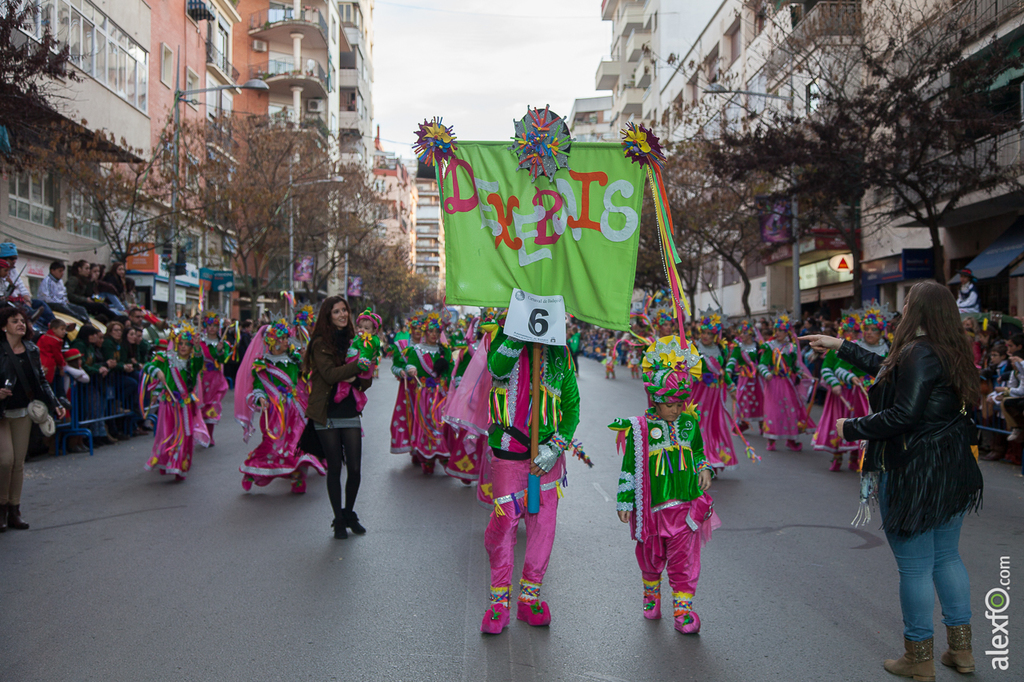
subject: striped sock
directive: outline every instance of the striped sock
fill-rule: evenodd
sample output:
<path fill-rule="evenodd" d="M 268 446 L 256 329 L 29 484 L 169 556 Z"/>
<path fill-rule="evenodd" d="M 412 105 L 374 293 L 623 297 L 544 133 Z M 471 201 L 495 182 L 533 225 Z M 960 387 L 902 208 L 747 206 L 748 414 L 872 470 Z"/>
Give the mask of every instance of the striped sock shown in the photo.
<path fill-rule="evenodd" d="M 511 585 L 501 586 L 496 586 L 492 585 L 490 588 L 490 604 L 495 605 L 500 604 L 508 608 L 510 604 Z"/>
<path fill-rule="evenodd" d="M 693 594 L 682 592 L 673 592 L 674 614 L 675 618 L 683 617 L 689 614 L 692 610 L 692 606 Z"/>
<path fill-rule="evenodd" d="M 531 604 L 539 600 L 541 584 L 529 582 L 524 579 L 521 579 L 520 584 L 520 593 L 518 599 L 521 602 Z"/>

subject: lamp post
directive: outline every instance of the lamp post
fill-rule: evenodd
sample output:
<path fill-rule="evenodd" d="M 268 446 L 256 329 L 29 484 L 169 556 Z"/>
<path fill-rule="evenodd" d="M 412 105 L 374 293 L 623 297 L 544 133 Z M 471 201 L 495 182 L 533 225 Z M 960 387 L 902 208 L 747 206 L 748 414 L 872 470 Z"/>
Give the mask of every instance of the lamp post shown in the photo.
<path fill-rule="evenodd" d="M 799 236 L 797 196 L 793 195 L 791 199 L 791 232 L 793 240 L 792 253 L 793 318 L 798 326 L 802 319 L 799 268 L 800 270 Z M 704 91 L 715 94 L 742 94 L 786 101 L 793 105 L 794 101 L 792 75 L 791 73 L 790 86 L 790 95 L 778 95 L 745 90 L 737 90 L 727 89 L 716 83 L 710 85 Z"/>
<path fill-rule="evenodd" d="M 180 168 L 179 164 L 180 142 L 180 102 L 186 101 L 193 96 L 204 93 L 236 89 L 263 91 L 269 90 L 269 86 L 264 81 L 257 79 L 252 79 L 241 85 L 224 85 L 185 91 L 178 89 L 180 82 L 180 60 L 179 58 L 173 104 L 174 116 L 174 142 L 173 146 L 174 180 L 171 199 L 171 211 L 174 218 L 175 231 L 171 239 L 176 239 L 179 231 L 179 217 L 177 211 Z M 176 320 L 175 300 L 176 288 L 176 265 L 168 270 L 168 309 L 167 322 L 172 325 Z"/>

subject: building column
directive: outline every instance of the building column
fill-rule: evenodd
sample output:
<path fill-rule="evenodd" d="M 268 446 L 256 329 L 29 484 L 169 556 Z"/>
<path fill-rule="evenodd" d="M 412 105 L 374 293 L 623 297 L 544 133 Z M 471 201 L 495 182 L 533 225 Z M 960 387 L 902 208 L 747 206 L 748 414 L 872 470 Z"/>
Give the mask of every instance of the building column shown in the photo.
<path fill-rule="evenodd" d="M 302 60 L 302 51 L 301 49 L 303 34 L 299 32 L 289 34 L 293 41 L 293 56 L 294 70 L 303 73 L 305 72 L 305 66 Z"/>
<path fill-rule="evenodd" d="M 303 117 L 301 96 L 303 88 L 300 86 L 291 86 L 291 90 L 293 95 L 293 101 L 294 121 L 296 124 L 301 123 Z"/>

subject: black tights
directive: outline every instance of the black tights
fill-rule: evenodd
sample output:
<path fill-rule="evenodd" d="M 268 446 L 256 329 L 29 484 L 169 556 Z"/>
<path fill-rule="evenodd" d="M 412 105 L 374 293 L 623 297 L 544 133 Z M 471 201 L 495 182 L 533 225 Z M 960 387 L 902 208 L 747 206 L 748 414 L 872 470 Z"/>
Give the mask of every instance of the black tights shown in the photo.
<path fill-rule="evenodd" d="M 327 486 L 330 502 L 336 518 L 341 518 L 343 511 L 352 512 L 361 480 L 361 428 L 338 428 L 315 431 L 327 460 Z M 345 488 L 345 505 L 342 509 L 341 486 L 341 476 L 343 464 L 347 469 L 347 478 Z"/>

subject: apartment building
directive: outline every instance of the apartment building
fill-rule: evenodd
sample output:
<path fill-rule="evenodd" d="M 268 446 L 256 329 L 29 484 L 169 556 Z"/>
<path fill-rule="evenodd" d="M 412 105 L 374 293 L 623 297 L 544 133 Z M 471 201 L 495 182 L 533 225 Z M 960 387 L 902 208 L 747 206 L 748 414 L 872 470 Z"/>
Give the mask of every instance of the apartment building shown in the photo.
<path fill-rule="evenodd" d="M 116 2 L 90 2 L 86 0 L 35 0 L 38 11 L 35 21 L 24 32 L 24 39 L 37 40 L 49 28 L 61 42 L 69 44 L 72 61 L 82 81 L 63 83 L 61 95 L 53 104 L 70 122 L 82 123 L 91 131 L 103 130 L 126 142 L 137 155 L 148 156 L 151 145 L 151 8 L 145 0 L 120 0 Z M 71 191 L 61 179 L 50 174 L 9 174 L 0 187 L 0 206 L 6 207 L 0 220 L 0 233 L 4 241 L 14 241 L 19 247 L 19 270 L 33 288 L 48 272 L 48 263 L 54 259 L 71 260 L 82 258 L 105 261 L 111 256 L 96 218 L 82 197 Z"/>
<path fill-rule="evenodd" d="M 419 198 L 416 180 L 407 167 L 393 152 L 385 152 L 379 143 L 379 130 L 375 142 L 375 156 L 373 172 L 377 183 L 377 190 L 387 199 L 378 222 L 378 228 L 385 243 L 390 246 L 401 245 L 407 254 L 410 267 L 415 267 L 416 251 L 416 211 Z"/>
<path fill-rule="evenodd" d="M 416 234 L 414 267 L 416 273 L 426 277 L 433 292 L 439 300 L 445 291 L 445 251 L 444 234 L 440 227 L 440 207 L 435 168 L 420 163 L 417 168 L 416 183 L 418 199 L 417 203 L 415 229 Z"/>
<path fill-rule="evenodd" d="M 372 92 L 374 77 L 373 57 L 374 41 L 373 18 L 374 0 L 360 0 L 352 2 L 338 2 L 338 9 L 347 42 L 351 49 L 340 56 L 341 69 L 339 83 L 341 109 L 339 115 L 339 142 L 344 161 L 370 164 L 374 157 L 374 143 L 371 126 L 374 115 Z"/>
<path fill-rule="evenodd" d="M 613 99 L 610 95 L 601 97 L 579 98 L 575 100 L 568 119 L 570 132 L 573 140 L 581 142 L 597 142 L 618 141 L 618 131 L 612 129 L 610 121 Z"/>

